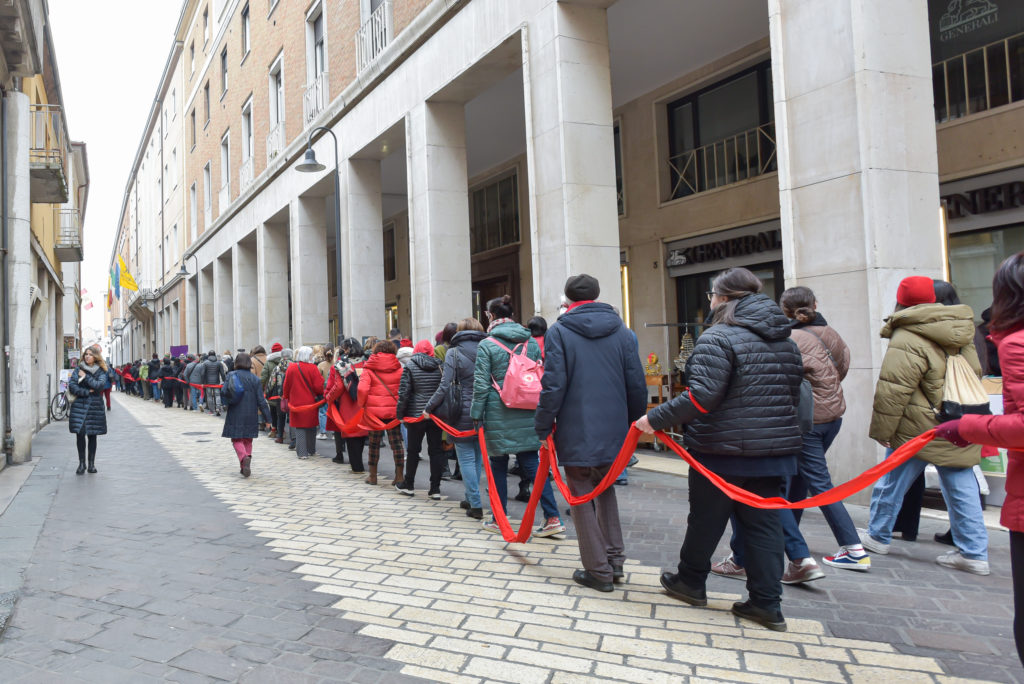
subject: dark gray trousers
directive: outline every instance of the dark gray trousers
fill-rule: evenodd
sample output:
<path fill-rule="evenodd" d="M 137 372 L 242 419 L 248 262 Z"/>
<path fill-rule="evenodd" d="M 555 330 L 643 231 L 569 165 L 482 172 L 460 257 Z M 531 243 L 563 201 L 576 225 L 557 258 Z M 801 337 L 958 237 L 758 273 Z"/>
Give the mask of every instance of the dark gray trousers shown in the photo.
<path fill-rule="evenodd" d="M 571 511 L 576 530 L 583 568 L 600 581 L 612 582 L 612 564 L 621 566 L 625 560 L 623 539 L 615 491 L 613 485 L 590 502 L 572 507 Z M 591 492 L 607 473 L 611 464 L 598 467 L 585 467 L 565 466 L 566 481 L 572 496 L 582 496 Z"/>

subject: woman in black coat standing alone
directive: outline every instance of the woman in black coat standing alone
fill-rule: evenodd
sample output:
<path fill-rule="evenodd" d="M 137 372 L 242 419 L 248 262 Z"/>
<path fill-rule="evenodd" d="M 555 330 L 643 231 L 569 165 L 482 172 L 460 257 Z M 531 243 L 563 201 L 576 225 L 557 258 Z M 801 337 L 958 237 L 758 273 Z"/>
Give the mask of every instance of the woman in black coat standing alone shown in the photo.
<path fill-rule="evenodd" d="M 245 478 L 251 475 L 252 440 L 258 437 L 260 415 L 269 429 L 271 418 L 269 406 L 261 388 L 259 379 L 251 371 L 251 357 L 245 353 L 239 353 L 235 358 L 232 371 L 225 377 L 221 391 L 221 399 L 226 415 L 222 436 L 231 439 L 239 461 L 240 472 Z"/>
<path fill-rule="evenodd" d="M 69 414 L 69 431 L 76 435 L 79 464 L 76 474 L 80 475 L 86 472 L 86 450 L 88 446 L 88 473 L 96 473 L 95 462 L 98 435 L 106 434 L 107 430 L 103 394 L 110 386 L 106 363 L 96 348 L 90 347 L 82 351 L 81 362 L 69 378 L 68 390 L 74 397 Z"/>
<path fill-rule="evenodd" d="M 797 457 L 803 445 L 797 409 L 803 372 L 801 352 L 790 338 L 791 324 L 776 303 L 761 293 L 762 282 L 746 268 L 731 268 L 715 278 L 709 295 L 712 325 L 699 338 L 685 368 L 686 390 L 668 403 L 657 406 L 635 424 L 645 434 L 677 424 L 687 424 L 685 446 L 698 462 L 728 482 L 763 497 L 780 496 L 785 478 L 797 474 Z M 707 604 L 705 583 L 711 567 L 710 560 L 733 513 L 744 530 L 748 601 L 733 604 L 732 613 L 777 631 L 787 630 L 781 610 L 781 580 L 784 565 L 782 524 L 777 511 L 758 509 L 732 501 L 694 468 L 689 475 L 689 515 L 677 573 L 664 572 L 660 581 L 669 594 L 692 605 L 703 606 Z"/>

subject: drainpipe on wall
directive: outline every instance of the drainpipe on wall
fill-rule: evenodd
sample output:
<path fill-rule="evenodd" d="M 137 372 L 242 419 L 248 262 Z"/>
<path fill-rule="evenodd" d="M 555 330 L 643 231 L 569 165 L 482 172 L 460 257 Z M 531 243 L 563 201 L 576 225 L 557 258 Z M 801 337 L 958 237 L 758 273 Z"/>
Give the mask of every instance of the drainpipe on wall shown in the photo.
<path fill-rule="evenodd" d="M 4 397 L 4 424 L 3 449 L 7 466 L 11 464 L 12 460 L 14 444 L 12 429 L 10 368 L 9 360 L 10 354 L 10 327 L 9 318 L 11 310 L 9 295 L 8 262 L 9 199 L 8 194 L 8 149 L 7 94 L 5 90 L 0 95 L 0 201 L 2 213 L 2 226 L 0 240 L 0 257 L 2 257 L 2 276 L 0 276 L 0 285 L 4 308 L 2 334 L 4 373 L 3 389 Z"/>

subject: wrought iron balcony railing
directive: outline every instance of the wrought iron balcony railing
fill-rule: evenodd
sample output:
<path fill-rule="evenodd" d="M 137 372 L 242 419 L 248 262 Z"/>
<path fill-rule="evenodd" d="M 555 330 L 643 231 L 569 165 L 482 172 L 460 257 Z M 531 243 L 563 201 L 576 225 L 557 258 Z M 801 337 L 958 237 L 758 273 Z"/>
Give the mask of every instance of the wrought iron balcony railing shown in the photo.
<path fill-rule="evenodd" d="M 1024 100 L 1024 32 L 933 64 L 933 85 L 936 123 L 942 123 L 1011 103 Z"/>
<path fill-rule="evenodd" d="M 267 138 L 267 162 L 268 164 L 279 155 L 285 146 L 285 122 L 281 120 L 272 128 Z"/>
<path fill-rule="evenodd" d="M 768 173 L 777 170 L 775 124 L 771 122 L 727 138 L 669 157 L 671 198 L 675 199 L 710 190 Z"/>
<path fill-rule="evenodd" d="M 361 72 L 375 60 L 393 38 L 392 1 L 386 0 L 366 20 L 355 35 L 357 60 L 357 71 Z"/>
<path fill-rule="evenodd" d="M 68 168 L 69 148 L 63 123 L 62 109 L 59 105 L 41 104 L 31 104 L 30 109 L 30 145 L 29 149 L 31 202 L 36 203 L 62 204 L 68 202 Z"/>
<path fill-rule="evenodd" d="M 316 75 L 313 81 L 306 88 L 303 99 L 304 123 L 307 127 L 323 111 L 329 101 L 329 90 L 328 71 L 323 71 Z"/>
<path fill-rule="evenodd" d="M 82 230 L 79 211 L 77 209 L 55 208 L 54 213 L 55 224 L 57 228 L 57 239 L 55 245 L 55 254 L 57 259 L 62 262 L 79 262 L 83 260 Z"/>

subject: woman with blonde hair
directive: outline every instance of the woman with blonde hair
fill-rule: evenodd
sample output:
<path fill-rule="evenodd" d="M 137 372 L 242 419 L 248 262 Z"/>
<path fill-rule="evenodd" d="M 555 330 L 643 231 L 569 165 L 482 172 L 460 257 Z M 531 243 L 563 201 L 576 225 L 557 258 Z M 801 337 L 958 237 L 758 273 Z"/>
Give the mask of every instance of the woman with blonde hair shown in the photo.
<path fill-rule="evenodd" d="M 88 472 L 93 474 L 97 472 L 95 465 L 95 457 L 97 445 L 97 436 L 107 433 L 103 394 L 110 386 L 106 363 L 97 347 L 89 347 L 82 351 L 81 361 L 76 370 L 71 373 L 67 390 L 73 397 L 69 415 L 69 431 L 76 435 L 79 464 L 75 474 L 82 475 L 86 470 L 86 450 L 88 446 Z"/>

